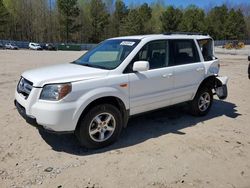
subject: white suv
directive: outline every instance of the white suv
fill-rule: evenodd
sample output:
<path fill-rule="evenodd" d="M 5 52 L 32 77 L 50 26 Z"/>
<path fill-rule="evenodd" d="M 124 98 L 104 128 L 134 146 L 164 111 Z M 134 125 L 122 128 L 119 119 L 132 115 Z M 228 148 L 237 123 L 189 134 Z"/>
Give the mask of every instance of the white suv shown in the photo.
<path fill-rule="evenodd" d="M 20 114 L 25 118 L 27 122 L 39 128 L 54 132 L 74 132 L 82 145 L 89 148 L 104 147 L 114 142 L 120 135 L 122 128 L 126 127 L 129 116 L 188 101 L 192 114 L 200 116 L 207 114 L 213 102 L 213 95 L 217 94 L 220 99 L 225 99 L 227 95 L 227 77 L 218 77 L 219 67 L 218 59 L 214 55 L 213 40 L 208 35 L 180 34 L 168 34 L 120 37 L 109 39 L 104 41 L 75 61 L 70 63 L 31 70 L 23 73 L 17 87 L 15 94 L 15 104 Z"/>
<path fill-rule="evenodd" d="M 29 43 L 29 49 L 34 50 L 42 50 L 42 48 L 39 44 L 35 43 L 31 43 L 33 42 Z"/>

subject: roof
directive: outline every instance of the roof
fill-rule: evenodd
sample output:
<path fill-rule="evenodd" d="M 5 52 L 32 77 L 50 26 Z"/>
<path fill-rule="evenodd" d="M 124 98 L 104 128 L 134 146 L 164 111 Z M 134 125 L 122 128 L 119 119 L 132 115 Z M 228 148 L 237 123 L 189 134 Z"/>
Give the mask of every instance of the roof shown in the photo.
<path fill-rule="evenodd" d="M 111 39 L 136 39 L 140 40 L 148 38 L 146 39 L 196 39 L 198 40 L 212 38 L 208 35 L 192 34 L 152 34 L 150 35 L 140 35 L 128 36 L 124 36 L 113 38 Z"/>

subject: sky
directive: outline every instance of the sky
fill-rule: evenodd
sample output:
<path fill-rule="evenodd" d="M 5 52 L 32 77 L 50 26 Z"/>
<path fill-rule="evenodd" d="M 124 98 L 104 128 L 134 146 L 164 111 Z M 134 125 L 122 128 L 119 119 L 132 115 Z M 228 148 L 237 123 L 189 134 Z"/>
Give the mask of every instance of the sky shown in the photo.
<path fill-rule="evenodd" d="M 165 3 L 165 5 L 173 5 L 178 7 L 183 6 L 181 7 L 185 7 L 191 4 L 193 4 L 202 8 L 208 7 L 211 6 L 221 5 L 225 3 L 227 4 L 231 4 L 236 5 L 243 3 L 247 3 L 250 4 L 250 0 L 160 0 L 160 1 Z M 156 0 L 124 0 L 124 1 L 127 5 L 131 5 L 141 3 L 141 4 L 146 2 L 147 3 L 153 3 L 158 1 Z"/>

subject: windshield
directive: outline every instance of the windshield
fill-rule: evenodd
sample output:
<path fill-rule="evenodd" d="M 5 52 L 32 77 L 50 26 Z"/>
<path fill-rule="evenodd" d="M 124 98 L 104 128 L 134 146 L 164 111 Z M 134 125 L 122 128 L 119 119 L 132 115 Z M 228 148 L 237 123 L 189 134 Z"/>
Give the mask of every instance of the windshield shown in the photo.
<path fill-rule="evenodd" d="M 141 40 L 121 39 L 115 39 L 111 40 L 107 40 L 101 43 L 96 47 L 85 54 L 77 60 L 73 62 L 73 63 L 86 66 L 98 68 L 107 69 L 109 70 L 114 69 L 119 66 L 122 62 L 131 52 L 137 45 L 140 41 Z"/>

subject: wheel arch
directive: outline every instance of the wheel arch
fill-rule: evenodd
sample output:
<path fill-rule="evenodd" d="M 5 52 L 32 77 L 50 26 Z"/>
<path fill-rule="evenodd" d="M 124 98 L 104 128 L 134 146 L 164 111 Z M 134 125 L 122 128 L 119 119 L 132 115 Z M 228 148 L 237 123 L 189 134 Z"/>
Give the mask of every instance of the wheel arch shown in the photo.
<path fill-rule="evenodd" d="M 216 77 L 215 75 L 211 75 L 211 76 L 206 77 L 199 85 L 192 99 L 193 99 L 201 87 L 208 86 L 208 88 L 213 89 L 216 83 Z"/>
<path fill-rule="evenodd" d="M 213 88 L 214 88 L 216 80 L 216 76 L 215 75 L 211 75 L 211 76 L 206 77 L 200 84 L 198 88 L 199 89 L 204 86 L 206 85 L 207 86 L 212 89 Z"/>
<path fill-rule="evenodd" d="M 128 121 L 129 115 L 129 110 L 126 109 L 126 106 L 122 99 L 116 96 L 103 96 L 98 98 L 97 98 L 92 101 L 82 110 L 81 114 L 78 119 L 77 122 L 75 130 L 77 130 L 79 126 L 79 121 L 80 123 L 81 118 L 83 118 L 90 109 L 95 106 L 101 104 L 109 104 L 113 105 L 121 112 L 122 116 L 123 123 L 123 127 L 126 127 Z"/>

